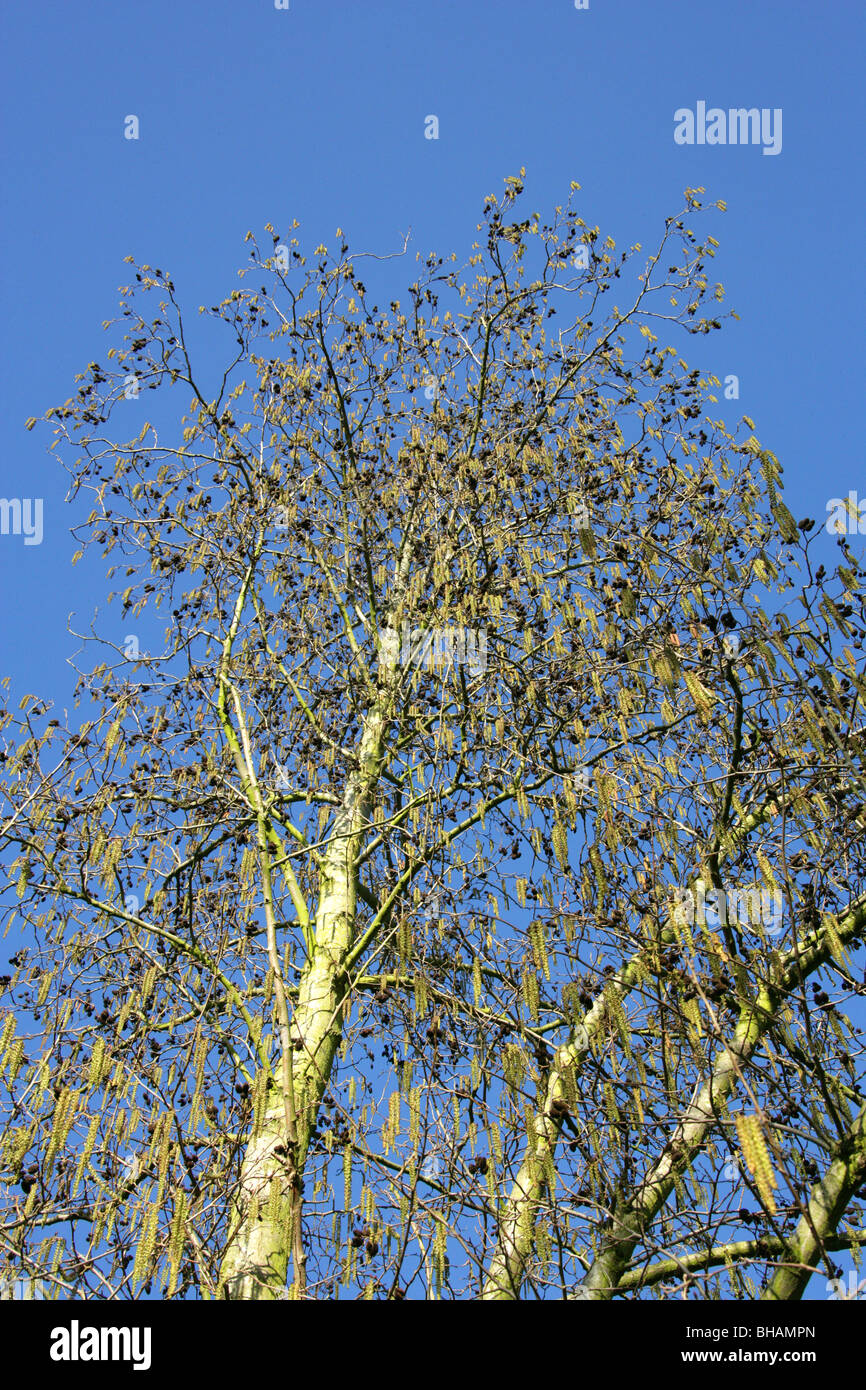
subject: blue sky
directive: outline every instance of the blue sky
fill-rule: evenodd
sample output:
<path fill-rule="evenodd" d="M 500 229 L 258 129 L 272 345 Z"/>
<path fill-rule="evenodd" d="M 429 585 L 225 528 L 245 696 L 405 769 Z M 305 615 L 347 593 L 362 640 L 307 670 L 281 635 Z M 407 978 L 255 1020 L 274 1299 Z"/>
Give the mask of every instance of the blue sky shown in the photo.
<path fill-rule="evenodd" d="M 749 414 L 784 466 L 793 512 L 824 518 L 827 498 L 866 486 L 861 435 L 863 345 L 862 14 L 850 0 L 825 7 L 797 0 L 696 7 L 690 0 L 594 0 L 582 11 L 571 0 L 329 3 L 295 0 L 279 11 L 271 0 L 131 4 L 93 0 L 82 6 L 45 0 L 5 10 L 3 34 L 3 329 L 0 497 L 44 497 L 44 543 L 25 547 L 21 537 L 0 536 L 3 592 L 3 669 L 22 687 L 61 699 L 69 685 L 67 613 L 86 619 L 106 592 L 98 563 L 73 569 L 64 476 L 46 453 L 47 431 L 24 432 L 24 420 L 72 395 L 72 376 L 109 346 L 100 324 L 115 314 L 125 254 L 170 269 L 184 304 L 215 303 L 237 284 L 245 231 L 300 220 L 302 241 L 312 246 L 343 226 L 354 250 L 394 251 L 411 227 L 410 257 L 388 263 L 397 295 L 413 277 L 414 251 L 467 254 L 483 197 L 524 164 L 528 203 L 544 213 L 566 198 L 572 178 L 583 185 L 582 215 L 624 245 L 653 242 L 689 184 L 729 204 L 714 230 L 722 245 L 714 267 L 741 319 L 705 341 L 689 340 L 693 366 L 740 377 L 739 413 Z M 706 104 L 783 109 L 782 153 L 767 157 L 759 146 L 681 146 L 674 143 L 674 110 Z M 140 139 L 124 139 L 124 117 L 140 119 Z M 424 139 L 424 120 L 439 116 L 439 140 Z"/>

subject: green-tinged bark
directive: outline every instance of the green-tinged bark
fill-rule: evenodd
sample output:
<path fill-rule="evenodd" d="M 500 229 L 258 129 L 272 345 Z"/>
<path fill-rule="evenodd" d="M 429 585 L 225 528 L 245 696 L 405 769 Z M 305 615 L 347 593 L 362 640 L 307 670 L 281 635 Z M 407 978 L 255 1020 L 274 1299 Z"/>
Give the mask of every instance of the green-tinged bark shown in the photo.
<path fill-rule="evenodd" d="M 551 1110 L 561 1091 L 562 1073 L 565 1067 L 579 1069 L 583 1048 L 572 1047 L 560 1049 L 550 1073 L 544 1103 L 535 1116 L 533 1142 L 528 1147 L 499 1220 L 498 1241 L 481 1296 L 485 1300 L 511 1300 L 519 1298 L 523 1280 L 533 1247 L 536 1216 L 547 1187 L 547 1174 L 554 1159 L 562 1125 Z M 583 1021 L 586 1043 L 597 1035 L 608 1013 L 609 995 L 625 998 L 646 976 L 647 951 L 641 950 L 609 981 L 603 994 L 598 997 Z M 728 833 L 722 857 L 781 808 L 772 797 Z M 673 927 L 667 926 L 660 931 L 658 945 L 668 945 L 677 938 Z M 718 842 L 713 852 L 718 863 L 720 851 Z"/>
<path fill-rule="evenodd" d="M 558 1049 L 548 1075 L 543 1102 L 534 1119 L 533 1142 L 525 1155 L 499 1220 L 498 1241 L 483 1288 L 482 1300 L 505 1301 L 518 1299 L 533 1245 L 536 1214 L 547 1189 L 549 1173 L 562 1127 L 562 1119 L 556 1112 L 566 1101 L 565 1073 L 576 1072 L 593 1038 L 598 1034 L 608 1013 L 611 994 L 622 998 L 646 975 L 645 952 L 640 952 L 608 983 L 605 993 L 598 997 L 584 1019 L 579 1039 Z M 669 927 L 661 932 L 660 942 L 669 943 L 675 936 Z"/>
<path fill-rule="evenodd" d="M 236 1225 L 225 1254 L 220 1280 L 229 1298 L 251 1300 L 283 1297 L 293 1228 L 291 1159 L 300 1185 L 310 1132 L 314 1126 L 317 1109 L 326 1089 L 341 1036 L 343 1003 L 346 991 L 345 961 L 353 943 L 357 896 L 357 876 L 355 862 L 368 817 L 371 793 L 379 769 L 386 716 L 378 709 L 368 717 L 361 744 L 359 772 L 349 782 L 341 810 L 334 821 L 321 869 L 321 888 L 315 924 L 313 952 L 303 972 L 291 1030 L 293 1055 L 292 1086 L 297 1122 L 297 1141 L 293 1156 L 287 1140 L 282 1087 L 273 1087 L 273 1099 L 265 1109 L 261 1130 L 251 1136 L 243 1163 L 236 1202 Z"/>
<path fill-rule="evenodd" d="M 786 953 L 774 983 L 765 983 L 755 1003 L 742 1012 L 732 1041 L 718 1054 L 710 1079 L 702 1085 L 680 1121 L 673 1137 L 636 1191 L 616 1212 L 600 1252 L 580 1286 L 577 1296 L 591 1301 L 612 1298 L 636 1246 L 674 1188 L 675 1178 L 689 1166 L 702 1144 L 772 1021 L 780 1002 L 786 993 L 832 955 L 832 942 L 826 927 Z M 866 925 L 866 902 L 859 900 L 837 924 L 836 935 L 841 944 L 861 936 Z"/>
<path fill-rule="evenodd" d="M 220 1275 L 220 1287 L 228 1298 L 250 1300 L 284 1298 L 290 1251 L 294 1251 L 295 1290 L 302 1290 L 304 1257 L 300 1217 L 304 1166 L 310 1137 L 342 1037 L 349 960 L 355 941 L 356 914 L 359 891 L 358 860 L 368 830 L 371 804 L 382 767 L 385 738 L 392 711 L 399 653 L 382 647 L 373 703 L 365 720 L 359 744 L 357 770 L 350 775 L 340 809 L 333 818 L 320 870 L 319 893 L 311 950 L 303 971 L 291 1026 L 290 1063 L 283 1048 L 284 1072 L 282 1084 L 274 1087 L 259 1131 L 252 1134 L 243 1162 L 236 1199 L 234 1227 L 227 1244 Z M 395 577 L 394 602 L 387 626 L 400 622 L 400 604 L 411 562 L 411 522 Z M 290 1091 L 290 1117 L 287 1113 L 286 1089 Z"/>
<path fill-rule="evenodd" d="M 801 1299 L 811 1276 L 824 1251 L 834 1248 L 832 1242 L 839 1222 L 851 1197 L 866 1177 L 866 1106 L 859 1112 L 824 1178 L 813 1188 L 806 1212 L 801 1218 L 794 1235 L 783 1252 L 787 1257 L 786 1263 L 780 1265 L 761 1297 L 765 1301 L 795 1301 Z"/>
<path fill-rule="evenodd" d="M 789 1246 L 782 1237 L 767 1235 L 756 1238 L 725 1243 L 706 1250 L 699 1250 L 627 1271 L 621 1278 L 618 1285 L 618 1293 L 647 1288 L 666 1280 L 678 1279 L 685 1280 L 692 1274 L 733 1263 L 740 1265 L 749 1261 L 764 1261 L 770 1256 L 783 1256 L 788 1252 Z M 866 1244 L 866 1230 L 860 1229 L 843 1235 L 829 1235 L 824 1243 L 826 1250 L 835 1252 Z"/>
<path fill-rule="evenodd" d="M 531 1248 L 536 1211 L 547 1187 L 549 1165 L 552 1161 L 562 1124 L 556 1113 L 557 1105 L 564 1102 L 563 1073 L 577 1064 L 581 1049 L 572 1044 L 559 1049 L 549 1074 L 543 1108 L 536 1114 L 534 1122 L 534 1144 L 521 1165 L 500 1221 L 498 1244 L 489 1268 L 482 1295 L 483 1300 L 511 1300 L 518 1297 L 528 1255 Z"/>

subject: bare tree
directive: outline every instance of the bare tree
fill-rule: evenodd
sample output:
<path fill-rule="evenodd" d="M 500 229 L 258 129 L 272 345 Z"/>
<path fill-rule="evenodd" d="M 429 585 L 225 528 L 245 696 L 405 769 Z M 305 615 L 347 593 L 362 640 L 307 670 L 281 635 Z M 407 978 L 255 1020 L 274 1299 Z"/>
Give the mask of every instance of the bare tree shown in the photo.
<path fill-rule="evenodd" d="M 218 368 L 198 366 L 171 276 L 142 265 L 124 295 L 106 366 L 91 363 L 74 398 L 50 412 L 82 546 L 110 558 L 120 615 L 80 636 L 79 728 L 32 695 L 2 712 L 4 921 L 16 951 L 4 982 L 3 1270 L 94 1297 L 337 1298 L 799 1297 L 814 1270 L 834 1277 L 833 1254 L 863 1239 L 857 1196 L 864 1181 L 862 1039 L 849 1005 L 864 989 L 853 962 L 864 933 L 863 568 L 843 535 L 835 571 L 815 566 L 814 521 L 796 522 L 782 500 L 781 467 L 745 418 L 731 435 L 718 417 L 717 380 L 689 367 L 671 341 L 719 329 L 723 291 L 707 277 L 716 242 L 691 230 L 704 214 L 694 189 L 651 253 L 619 253 L 567 203 L 549 220 L 518 214 L 523 171 L 485 204 L 468 268 L 428 256 L 406 298 L 381 311 L 360 275 L 385 283 L 393 270 L 339 248 L 304 256 L 295 238 L 252 249 L 241 287 L 205 314 L 234 344 Z"/>

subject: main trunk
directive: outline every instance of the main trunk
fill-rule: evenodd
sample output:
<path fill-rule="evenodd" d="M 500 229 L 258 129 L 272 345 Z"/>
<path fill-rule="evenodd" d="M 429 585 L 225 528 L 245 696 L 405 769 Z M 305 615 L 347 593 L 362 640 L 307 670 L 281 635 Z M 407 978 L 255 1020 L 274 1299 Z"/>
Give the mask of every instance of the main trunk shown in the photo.
<path fill-rule="evenodd" d="M 274 1084 L 258 1130 L 251 1133 L 234 1202 L 234 1220 L 220 1275 L 221 1292 L 229 1299 L 268 1300 L 284 1298 L 308 1144 L 342 1036 L 344 998 L 346 990 L 345 961 L 353 943 L 357 902 L 356 858 L 365 833 L 372 793 L 378 774 L 387 719 L 382 708 L 369 714 L 361 740 L 359 770 L 350 778 L 341 809 L 336 816 L 323 862 L 312 952 L 303 972 L 291 1026 L 293 1101 L 296 1114 L 297 1142 L 293 1152 L 286 1133 L 285 1100 L 279 1083 Z"/>

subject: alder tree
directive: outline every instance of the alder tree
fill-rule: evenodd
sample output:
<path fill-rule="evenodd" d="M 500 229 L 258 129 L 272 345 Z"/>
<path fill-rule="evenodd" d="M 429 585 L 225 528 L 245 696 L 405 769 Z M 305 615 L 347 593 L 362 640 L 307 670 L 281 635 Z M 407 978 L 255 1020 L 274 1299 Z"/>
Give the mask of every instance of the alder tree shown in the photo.
<path fill-rule="evenodd" d="M 294 233 L 249 237 L 238 289 L 196 318 L 167 271 L 133 264 L 104 363 L 91 362 L 66 405 L 46 412 L 80 550 L 106 572 L 110 601 L 77 638 L 72 712 L 7 687 L 0 713 L 4 933 L 12 953 L 1 1002 L 2 1278 L 41 1278 L 50 1297 L 213 1299 L 796 1299 L 866 1238 L 861 948 L 866 920 L 863 553 L 784 505 L 781 466 L 748 418 L 726 425 L 719 381 L 685 359 L 722 325 L 723 290 L 710 276 L 717 241 L 700 230 L 716 213 L 691 189 L 650 250 L 620 251 L 578 215 L 578 186 L 547 221 L 524 208 L 523 171 L 486 201 L 467 265 L 430 255 L 396 285 L 407 258 L 354 256 L 343 237 L 306 255 Z"/>

